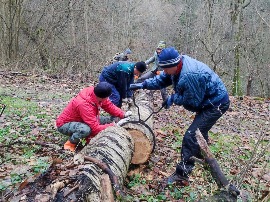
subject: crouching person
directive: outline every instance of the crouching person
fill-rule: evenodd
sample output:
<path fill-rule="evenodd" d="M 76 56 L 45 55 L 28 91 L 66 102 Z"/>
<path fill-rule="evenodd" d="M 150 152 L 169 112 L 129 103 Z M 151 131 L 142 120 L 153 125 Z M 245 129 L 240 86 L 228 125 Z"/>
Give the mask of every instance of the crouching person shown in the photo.
<path fill-rule="evenodd" d="M 94 87 L 92 86 L 82 89 L 78 95 L 72 98 L 66 107 L 58 117 L 56 123 L 58 130 L 61 133 L 69 136 L 69 140 L 64 144 L 64 149 L 72 151 L 76 151 L 76 146 L 84 137 L 86 140 L 89 144 L 90 139 L 96 135 L 101 131 L 105 129 L 110 126 L 116 125 L 119 126 L 129 119 L 124 119 L 132 114 L 131 111 L 124 112 L 119 108 L 114 105 L 108 98 L 112 94 L 112 89 L 110 84 L 106 82 L 101 82 Z M 117 124 L 113 123 L 109 116 L 99 116 L 100 108 L 101 108 L 108 113 L 113 116 L 118 117 L 121 119 Z"/>

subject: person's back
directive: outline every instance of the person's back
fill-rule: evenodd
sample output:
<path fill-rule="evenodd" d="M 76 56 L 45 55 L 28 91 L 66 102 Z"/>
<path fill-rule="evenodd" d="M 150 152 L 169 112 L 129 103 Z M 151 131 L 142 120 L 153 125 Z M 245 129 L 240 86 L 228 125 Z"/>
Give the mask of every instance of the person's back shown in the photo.
<path fill-rule="evenodd" d="M 145 63 L 141 61 L 142 62 L 135 62 L 137 63 L 129 62 L 118 62 L 105 67 L 103 69 L 99 77 L 99 81 L 105 81 L 111 84 L 112 84 L 112 93 L 110 97 L 110 99 L 114 104 L 120 108 L 121 108 L 123 99 L 124 101 L 132 96 L 132 91 L 129 90 L 129 85 L 133 83 L 134 83 L 134 75 L 139 74 L 140 74 L 145 71 L 146 67 Z"/>
<path fill-rule="evenodd" d="M 112 84 L 117 85 L 118 82 L 119 84 L 119 79 L 128 77 L 132 77 L 129 75 L 133 75 L 134 67 L 135 64 L 131 62 L 117 62 L 105 67 L 104 68 L 101 73 L 102 77 L 103 77 L 107 80 L 106 81 Z"/>

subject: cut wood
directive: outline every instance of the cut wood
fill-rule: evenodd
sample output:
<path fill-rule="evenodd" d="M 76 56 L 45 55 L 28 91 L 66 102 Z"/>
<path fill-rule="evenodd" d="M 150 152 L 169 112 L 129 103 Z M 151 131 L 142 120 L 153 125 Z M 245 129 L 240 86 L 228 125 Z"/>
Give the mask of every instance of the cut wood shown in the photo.
<path fill-rule="evenodd" d="M 134 141 L 135 147 L 133 156 L 131 162 L 134 164 L 141 164 L 146 163 L 149 159 L 154 148 L 155 143 L 155 139 L 154 135 L 152 131 L 153 125 L 153 120 L 151 116 L 145 123 L 144 120 L 145 120 L 152 114 L 153 110 L 152 103 L 150 103 L 151 98 L 149 94 L 142 90 L 138 90 L 136 95 L 135 103 L 137 106 L 133 105 L 130 109 L 133 113 L 132 117 L 130 118 L 130 122 L 124 125 L 123 128 L 125 128 L 131 135 Z M 141 119 L 144 124 L 140 123 L 137 122 Z"/>

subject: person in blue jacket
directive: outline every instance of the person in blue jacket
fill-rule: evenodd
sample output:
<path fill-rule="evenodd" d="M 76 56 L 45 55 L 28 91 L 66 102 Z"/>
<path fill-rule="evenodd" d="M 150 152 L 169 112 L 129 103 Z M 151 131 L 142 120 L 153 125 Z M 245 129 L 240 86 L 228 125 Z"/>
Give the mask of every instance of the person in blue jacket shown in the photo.
<path fill-rule="evenodd" d="M 121 108 L 123 100 L 125 102 L 131 102 L 132 92 L 129 88 L 130 84 L 134 83 L 134 75 L 140 75 L 146 70 L 146 66 L 145 62 L 141 61 L 136 63 L 130 62 L 117 62 L 103 68 L 98 81 L 103 82 L 105 81 L 112 85 L 112 93 L 109 97 L 112 103 L 116 105 L 117 107 Z"/>
<path fill-rule="evenodd" d="M 176 49 L 171 47 L 162 50 L 158 57 L 160 67 L 164 70 L 160 75 L 153 78 L 145 80 L 144 82 L 130 85 L 130 90 L 143 89 L 147 89 L 151 90 L 163 88 L 173 84 L 174 93 L 167 98 L 162 104 L 167 110 L 172 104 L 181 105 L 186 109 L 197 113 L 196 114 L 194 120 L 185 133 L 182 144 L 181 153 L 181 161 L 176 166 L 175 172 L 167 178 L 167 183 L 171 183 L 178 182 L 183 185 L 188 181 L 189 175 L 191 173 L 194 166 L 194 160 L 190 157 L 202 158 L 199 145 L 198 144 L 195 136 L 195 132 L 198 128 L 207 142 L 208 142 L 208 132 L 216 122 L 227 110 L 230 104 L 228 93 L 224 84 L 217 74 L 205 64 L 186 55 L 180 55 Z"/>

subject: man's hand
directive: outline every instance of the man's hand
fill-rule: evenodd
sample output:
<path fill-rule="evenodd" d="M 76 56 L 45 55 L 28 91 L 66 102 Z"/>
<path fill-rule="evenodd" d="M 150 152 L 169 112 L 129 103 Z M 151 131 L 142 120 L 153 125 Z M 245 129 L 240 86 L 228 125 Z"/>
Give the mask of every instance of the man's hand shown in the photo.
<path fill-rule="evenodd" d="M 168 98 L 164 101 L 163 101 L 162 105 L 165 109 L 169 109 L 170 107 L 173 103 L 174 98 L 174 94 L 170 96 L 168 96 Z"/>
<path fill-rule="evenodd" d="M 122 99 L 122 102 L 125 103 L 132 103 L 133 101 L 133 99 L 131 98 L 126 98 Z"/>
<path fill-rule="evenodd" d="M 129 111 L 125 112 L 124 118 L 125 116 L 125 118 L 131 116 L 132 115 L 132 111 Z"/>
<path fill-rule="evenodd" d="M 131 84 L 129 88 L 131 90 L 143 89 L 143 84 L 141 83 L 137 83 L 135 84 Z"/>
<path fill-rule="evenodd" d="M 127 103 L 131 104 L 132 102 L 133 104 L 133 99 L 131 98 L 127 98 Z"/>
<path fill-rule="evenodd" d="M 128 122 L 130 118 L 128 116 L 127 118 L 121 119 L 117 124 L 116 122 L 116 126 L 120 127 L 124 124 Z"/>

